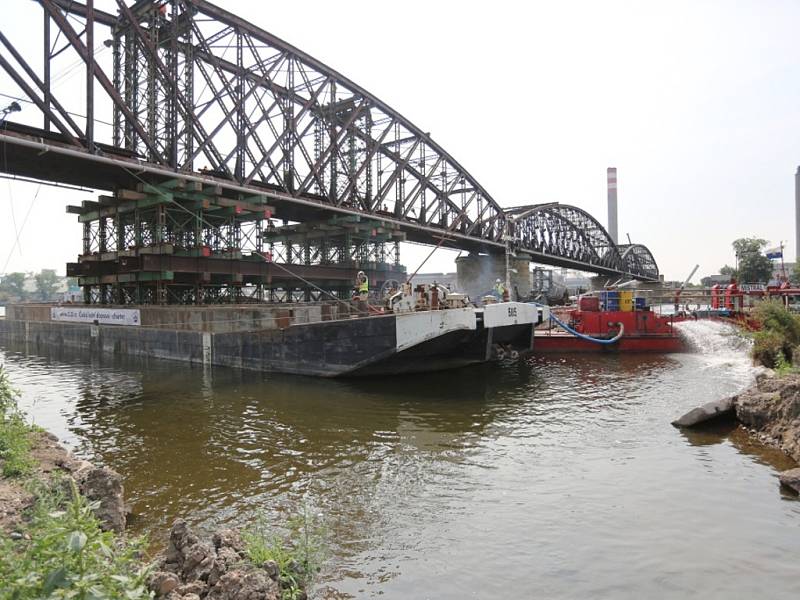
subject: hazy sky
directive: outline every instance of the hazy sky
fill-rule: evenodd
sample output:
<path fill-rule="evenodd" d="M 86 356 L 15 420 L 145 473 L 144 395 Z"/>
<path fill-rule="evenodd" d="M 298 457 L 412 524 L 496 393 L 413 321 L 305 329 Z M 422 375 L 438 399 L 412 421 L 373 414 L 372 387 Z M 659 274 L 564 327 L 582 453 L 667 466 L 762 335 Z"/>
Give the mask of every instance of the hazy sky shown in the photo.
<path fill-rule="evenodd" d="M 729 242 L 744 235 L 788 242 L 787 258 L 794 259 L 794 172 L 800 161 L 800 2 L 787 0 L 653 2 L 641 1 L 531 2 L 331 1 L 278 2 L 218 0 L 218 4 L 292 43 L 365 87 L 427 132 L 477 178 L 502 206 L 553 201 L 578 205 L 606 223 L 606 166 L 619 168 L 619 233 L 649 246 L 667 278 L 682 279 L 696 262 L 702 265 L 695 280 L 734 260 Z M 80 251 L 81 231 L 74 216 L 64 214 L 64 205 L 92 198 L 92 194 L 42 187 L 34 204 L 38 185 L 0 182 L 0 271 L 32 270 L 50 266 L 59 270 Z M 35 44 L 41 28 L 41 8 L 29 0 L 3 0 L 6 16 L 0 29 L 15 42 Z M 453 270 L 452 253 L 435 254 L 424 270 Z M 411 271 L 428 250 L 413 248 L 403 255 Z M 6 77 L 0 76 L 0 93 L 22 95 Z M 13 252 L 15 232 L 30 213 Z M 84 75 L 78 70 L 71 78 L 80 89 Z M 96 0 L 97 7 L 109 10 L 108 2 Z"/>

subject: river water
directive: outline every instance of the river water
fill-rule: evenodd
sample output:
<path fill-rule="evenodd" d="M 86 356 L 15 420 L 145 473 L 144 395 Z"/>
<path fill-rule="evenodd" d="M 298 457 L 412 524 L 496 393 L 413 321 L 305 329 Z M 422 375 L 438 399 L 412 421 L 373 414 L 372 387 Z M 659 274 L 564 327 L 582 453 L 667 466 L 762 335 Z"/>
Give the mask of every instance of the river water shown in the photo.
<path fill-rule="evenodd" d="M 196 368 L 167 362 L 98 361 L 72 354 L 32 355 L 19 348 L 0 348 L 0 355 L 30 415 L 84 457 L 112 467 L 124 476 L 136 531 L 151 532 L 157 544 L 167 537 L 163 528 L 180 514 L 202 529 L 246 522 L 260 512 L 276 518 L 307 509 L 323 515 L 330 554 L 322 582 L 354 597 L 411 598 L 800 598 L 800 502 L 780 492 L 776 472 L 794 465 L 780 453 L 754 444 L 740 428 L 723 427 L 711 433 L 687 435 L 671 427 L 670 421 L 695 405 L 735 393 L 753 378 L 746 342 L 722 324 L 698 322 L 679 325 L 698 349 L 693 353 L 658 356 L 579 356 L 531 359 L 518 365 L 491 366 L 420 376 L 357 381 L 335 381 Z"/>

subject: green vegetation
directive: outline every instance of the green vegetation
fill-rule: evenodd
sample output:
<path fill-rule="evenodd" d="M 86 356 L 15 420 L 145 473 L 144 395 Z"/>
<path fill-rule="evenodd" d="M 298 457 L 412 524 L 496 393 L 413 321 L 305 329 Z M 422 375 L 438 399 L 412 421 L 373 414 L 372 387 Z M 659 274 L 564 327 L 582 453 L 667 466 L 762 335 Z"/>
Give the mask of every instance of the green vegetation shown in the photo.
<path fill-rule="evenodd" d="M 112 532 L 103 532 L 93 512 L 95 506 L 80 495 L 73 481 L 68 500 L 57 486 L 48 488 L 39 483 L 35 491 L 37 499 L 21 539 L 16 541 L 0 533 L 0 583 L 0 600 L 22 600 L 46 598 L 92 600 L 104 598 L 134 600 L 152 598 L 146 587 L 146 578 L 149 572 L 141 563 L 141 555 L 146 541 L 142 538 L 130 541 L 117 539 Z"/>
<path fill-rule="evenodd" d="M 0 281 L 0 304 L 32 300 L 45 301 L 53 301 L 58 299 L 60 295 L 58 290 L 62 283 L 62 278 L 52 269 L 44 269 L 37 273 L 29 273 L 15 272 L 4 275 Z M 29 283 L 26 290 L 26 279 Z M 35 291 L 28 291 L 33 287 Z M 32 279 L 33 286 L 29 285 Z M 68 279 L 67 284 L 72 283 Z"/>
<path fill-rule="evenodd" d="M 37 429 L 27 424 L 17 404 L 17 393 L 11 386 L 4 370 L 0 366 L 0 461 L 3 477 L 16 479 L 15 484 L 33 494 L 35 501 L 19 530 L 11 534 L 0 529 L 0 600 L 28 600 L 48 598 L 86 600 L 106 598 L 134 600 L 152 597 L 144 585 L 148 570 L 141 565 L 140 555 L 144 547 L 144 539 L 128 541 L 114 536 L 114 532 L 103 532 L 93 510 L 97 507 L 80 495 L 73 480 L 68 487 L 56 479 L 48 483 L 30 475 L 36 465 L 31 450 L 30 434 Z"/>
<path fill-rule="evenodd" d="M 23 414 L 18 407 L 16 397 L 16 391 L 12 388 L 5 372 L 0 365 L 0 463 L 2 475 L 6 477 L 11 477 L 24 475 L 30 472 L 34 465 L 31 453 L 30 433 L 32 429 L 26 422 Z"/>
<path fill-rule="evenodd" d="M 764 366 L 775 369 L 780 373 L 786 373 L 792 370 L 792 358 L 800 342 L 800 317 L 790 312 L 778 301 L 764 301 L 755 309 L 755 316 L 761 326 L 761 330 L 754 335 L 754 343 L 752 351 L 753 357 Z"/>
<path fill-rule="evenodd" d="M 286 537 L 273 532 L 262 514 L 252 526 L 242 532 L 245 549 L 249 561 L 256 566 L 263 566 L 265 562 L 272 561 L 277 565 L 283 600 L 297 600 L 312 583 L 318 572 L 326 554 L 324 528 L 310 512 L 305 506 L 300 514 L 288 520 L 289 531 Z"/>
<path fill-rule="evenodd" d="M 36 288 L 36 294 L 39 300 L 46 301 L 52 298 L 56 295 L 60 280 L 54 269 L 43 269 L 42 271 L 34 276 Z"/>
<path fill-rule="evenodd" d="M 768 241 L 760 238 L 741 238 L 736 240 L 732 244 L 737 260 L 737 269 L 726 265 L 719 270 L 720 274 L 732 277 L 743 283 L 767 283 L 771 277 L 773 270 L 772 262 L 761 253 L 768 244 Z"/>

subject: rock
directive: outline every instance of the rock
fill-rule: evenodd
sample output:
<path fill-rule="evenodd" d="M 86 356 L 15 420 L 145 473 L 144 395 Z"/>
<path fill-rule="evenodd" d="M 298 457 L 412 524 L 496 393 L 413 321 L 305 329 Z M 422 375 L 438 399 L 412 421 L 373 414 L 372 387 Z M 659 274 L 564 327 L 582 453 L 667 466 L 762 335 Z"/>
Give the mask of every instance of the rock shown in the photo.
<path fill-rule="evenodd" d="M 212 546 L 204 542 L 198 542 L 185 550 L 185 558 L 182 568 L 185 581 L 202 580 L 207 580 L 215 564 L 216 554 Z"/>
<path fill-rule="evenodd" d="M 201 600 L 201 599 L 200 595 L 193 593 L 189 593 L 182 596 L 182 600 Z"/>
<path fill-rule="evenodd" d="M 189 595 L 195 595 L 200 597 L 204 595 L 207 591 L 207 585 L 200 581 L 192 581 L 192 582 L 179 586 L 176 590 L 176 592 L 185 598 Z"/>
<path fill-rule="evenodd" d="M 268 560 L 263 563 L 262 568 L 268 575 L 272 579 L 277 581 L 279 576 L 279 568 L 278 563 L 272 560 Z"/>
<path fill-rule="evenodd" d="M 148 584 L 148 588 L 155 593 L 157 597 L 165 596 L 180 586 L 180 581 L 177 576 L 173 573 L 161 571 L 156 571 L 149 577 Z"/>
<path fill-rule="evenodd" d="M 736 415 L 740 422 L 758 437 L 766 442 L 779 447 L 796 461 L 800 461 L 800 375 L 791 374 L 780 377 L 762 377 L 757 384 L 739 395 L 736 404 Z"/>
<path fill-rule="evenodd" d="M 185 520 L 181 519 L 177 519 L 173 524 L 173 526 L 170 532 L 170 541 L 177 550 L 181 551 L 197 543 L 199 539 L 191 530 Z"/>
<path fill-rule="evenodd" d="M 126 522 L 123 484 L 121 476 L 111 469 L 104 467 L 88 469 L 81 477 L 79 481 L 82 494 L 92 501 L 99 501 L 99 507 L 94 511 L 101 523 L 101 528 L 107 531 L 112 530 L 116 532 L 124 531 Z"/>
<path fill-rule="evenodd" d="M 245 545 L 239 532 L 231 529 L 224 529 L 218 531 L 213 534 L 212 539 L 215 548 L 218 550 L 222 548 L 231 548 L 238 553 L 244 553 Z"/>
<path fill-rule="evenodd" d="M 800 468 L 795 468 L 779 473 L 779 479 L 781 484 L 794 491 L 800 494 Z"/>
<path fill-rule="evenodd" d="M 173 524 L 170 534 L 170 541 L 163 558 L 163 570 L 179 573 L 182 571 L 188 549 L 197 543 L 199 539 L 191 530 L 185 520 L 181 519 L 177 519 Z"/>
<path fill-rule="evenodd" d="M 239 566 L 242 562 L 242 558 L 233 548 L 227 547 L 222 547 L 217 552 L 217 557 L 208 577 L 208 583 L 211 587 L 216 584 L 224 573 Z"/>
<path fill-rule="evenodd" d="M 258 570 L 253 571 L 233 570 L 223 575 L 218 583 L 208 593 L 205 600 L 280 600 L 281 592 L 277 583 L 268 577 L 265 572 Z"/>
<path fill-rule="evenodd" d="M 671 423 L 676 427 L 690 427 L 723 417 L 730 417 L 734 416 L 736 396 L 705 404 L 697 408 L 693 409 Z"/>

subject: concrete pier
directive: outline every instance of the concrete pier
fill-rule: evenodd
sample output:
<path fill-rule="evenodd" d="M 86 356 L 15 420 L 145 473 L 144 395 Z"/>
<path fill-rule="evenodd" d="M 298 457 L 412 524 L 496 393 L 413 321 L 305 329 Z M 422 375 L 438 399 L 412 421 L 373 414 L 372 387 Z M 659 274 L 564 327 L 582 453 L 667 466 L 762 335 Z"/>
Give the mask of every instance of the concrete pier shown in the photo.
<path fill-rule="evenodd" d="M 458 289 L 476 300 L 493 289 L 497 279 L 505 282 L 505 255 L 490 255 L 470 253 L 466 256 L 462 256 L 456 259 Z M 512 299 L 514 299 L 514 291 L 518 290 L 520 300 L 526 298 L 530 293 L 531 289 L 530 266 L 530 259 L 522 255 L 511 259 L 510 266 L 517 271 L 511 273 Z"/>

